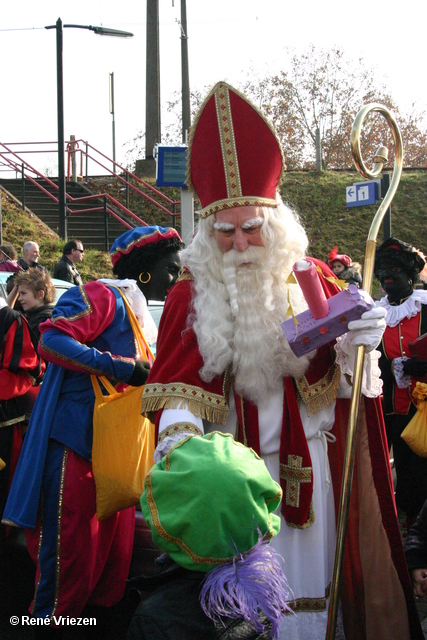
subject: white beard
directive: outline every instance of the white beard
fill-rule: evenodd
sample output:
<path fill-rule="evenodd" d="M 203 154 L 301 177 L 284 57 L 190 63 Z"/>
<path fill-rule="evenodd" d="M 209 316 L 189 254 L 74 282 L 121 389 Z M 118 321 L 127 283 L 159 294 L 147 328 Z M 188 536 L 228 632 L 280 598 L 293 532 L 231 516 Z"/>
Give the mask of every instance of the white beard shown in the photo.
<path fill-rule="evenodd" d="M 283 383 L 283 376 L 301 377 L 307 368 L 309 359 L 296 357 L 291 350 L 281 328 L 281 323 L 286 319 L 288 287 L 282 278 L 278 280 L 272 274 L 266 250 L 262 247 L 250 247 L 244 252 L 228 251 L 223 257 L 222 274 L 223 286 L 209 287 L 209 309 L 206 304 L 206 288 L 197 306 L 197 296 L 195 302 L 198 313 L 194 326 L 204 364 L 200 373 L 203 379 L 209 380 L 223 372 L 231 364 L 235 388 L 238 393 L 256 404 L 269 393 L 277 391 Z M 306 307 L 298 289 L 292 303 L 297 313 Z M 221 345 L 217 342 L 217 351 L 211 339 L 213 333 L 224 340 Z"/>
<path fill-rule="evenodd" d="M 284 376 L 301 377 L 310 363 L 307 357 L 297 358 L 291 350 L 280 325 L 286 318 L 289 291 L 294 314 L 298 314 L 308 308 L 298 285 L 287 285 L 286 281 L 294 263 L 304 255 L 307 245 L 307 237 L 296 216 L 287 206 L 280 202 L 277 208 L 261 207 L 264 220 L 261 235 L 264 246 L 250 246 L 243 252 L 229 251 L 222 255 L 213 234 L 214 216 L 200 221 L 197 232 L 192 242 L 181 254 L 182 265 L 188 268 L 194 277 L 194 289 L 193 308 L 188 320 L 188 327 L 194 329 L 203 363 L 199 373 L 203 381 L 210 381 L 216 376 L 221 376 L 229 366 L 235 377 L 235 388 L 241 395 L 256 403 L 267 394 L 282 385 Z"/>

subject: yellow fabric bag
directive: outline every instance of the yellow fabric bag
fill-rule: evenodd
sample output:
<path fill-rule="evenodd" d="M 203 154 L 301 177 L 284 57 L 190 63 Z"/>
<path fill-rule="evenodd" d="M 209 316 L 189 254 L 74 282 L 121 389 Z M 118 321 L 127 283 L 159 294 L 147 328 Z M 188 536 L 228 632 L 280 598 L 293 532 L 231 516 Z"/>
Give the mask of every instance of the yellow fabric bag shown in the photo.
<path fill-rule="evenodd" d="M 420 457 L 427 457 L 427 384 L 421 382 L 417 382 L 412 394 L 417 406 L 417 412 L 410 421 L 401 434 L 401 436 L 411 449 Z"/>
<path fill-rule="evenodd" d="M 155 446 L 155 427 L 149 420 L 141 415 L 141 405 L 144 386 L 130 387 L 119 393 L 106 377 L 91 376 L 95 397 L 93 424 L 92 466 L 96 488 L 96 501 L 97 519 L 101 520 L 121 510 L 137 504 L 144 489 L 145 476 L 154 463 L 153 457 Z M 135 337 L 139 357 L 147 355 L 154 360 L 153 356 L 135 316 L 121 291 Z M 100 381 L 110 395 L 103 395 L 99 382 Z"/>

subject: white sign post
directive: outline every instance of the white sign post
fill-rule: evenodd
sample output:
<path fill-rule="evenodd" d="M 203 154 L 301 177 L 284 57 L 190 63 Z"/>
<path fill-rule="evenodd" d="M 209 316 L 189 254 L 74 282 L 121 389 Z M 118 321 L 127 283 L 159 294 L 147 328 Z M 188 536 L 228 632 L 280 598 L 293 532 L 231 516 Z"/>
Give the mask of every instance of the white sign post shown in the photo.
<path fill-rule="evenodd" d="M 187 189 L 181 188 L 180 191 L 181 217 L 181 236 L 186 248 L 192 240 L 194 233 L 194 202 L 192 193 Z"/>

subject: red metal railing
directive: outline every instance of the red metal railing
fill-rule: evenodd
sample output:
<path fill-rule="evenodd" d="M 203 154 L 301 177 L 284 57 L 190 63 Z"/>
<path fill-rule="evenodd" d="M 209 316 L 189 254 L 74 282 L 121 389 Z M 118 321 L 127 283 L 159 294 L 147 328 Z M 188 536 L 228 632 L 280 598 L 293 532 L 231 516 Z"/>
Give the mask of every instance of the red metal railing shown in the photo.
<path fill-rule="evenodd" d="M 180 201 L 174 201 L 157 189 L 131 172 L 109 158 L 87 142 L 82 140 L 73 140 L 67 143 L 68 165 L 68 179 L 70 181 L 72 160 L 80 153 L 80 176 L 83 180 L 83 161 L 85 160 L 86 169 L 85 173 L 86 183 L 88 178 L 88 166 L 89 160 L 126 186 L 126 207 L 108 193 L 103 193 L 73 198 L 70 194 L 66 193 L 67 209 L 67 215 L 78 215 L 82 213 L 102 211 L 106 214 L 118 220 L 127 228 L 132 228 L 131 224 L 110 208 L 106 203 L 110 203 L 138 225 L 145 227 L 147 223 L 129 209 L 129 190 L 137 194 L 160 210 L 174 218 L 181 214 L 175 210 Z M 55 193 L 60 189 L 48 176 L 44 175 L 23 158 L 23 154 L 42 153 L 57 153 L 57 149 L 47 149 L 42 145 L 55 145 L 56 142 L 28 143 L 0 143 L 0 170 L 11 170 L 28 180 L 55 202 L 58 203 L 58 198 L 36 180 L 44 180 Z M 76 211 L 71 210 L 68 205 L 84 203 L 100 198 L 104 199 L 104 207 L 93 207 Z M 24 146 L 37 145 L 42 148 L 20 150 L 19 154 L 10 148 L 17 145 Z M 25 209 L 25 192 L 23 192 L 22 203 Z M 85 150 L 79 148 L 79 141 L 84 144 Z M 161 199 L 165 204 L 158 202 L 156 198 Z M 116 173 L 118 167 L 122 175 Z M 149 193 L 144 192 L 142 188 L 146 189 Z M 138 184 L 132 184 L 131 179 Z M 108 238 L 105 242 L 108 246 Z"/>

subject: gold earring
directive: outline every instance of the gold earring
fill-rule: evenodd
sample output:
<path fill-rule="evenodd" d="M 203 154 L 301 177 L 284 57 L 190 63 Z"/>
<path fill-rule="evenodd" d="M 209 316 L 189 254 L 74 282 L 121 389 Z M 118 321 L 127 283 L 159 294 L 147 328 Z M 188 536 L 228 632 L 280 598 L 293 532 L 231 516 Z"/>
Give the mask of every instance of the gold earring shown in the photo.
<path fill-rule="evenodd" d="M 151 279 L 151 274 L 148 272 L 141 272 L 139 276 L 139 281 L 143 284 L 147 284 Z M 147 273 L 148 278 L 145 280 L 143 280 L 141 276 L 145 273 Z"/>

